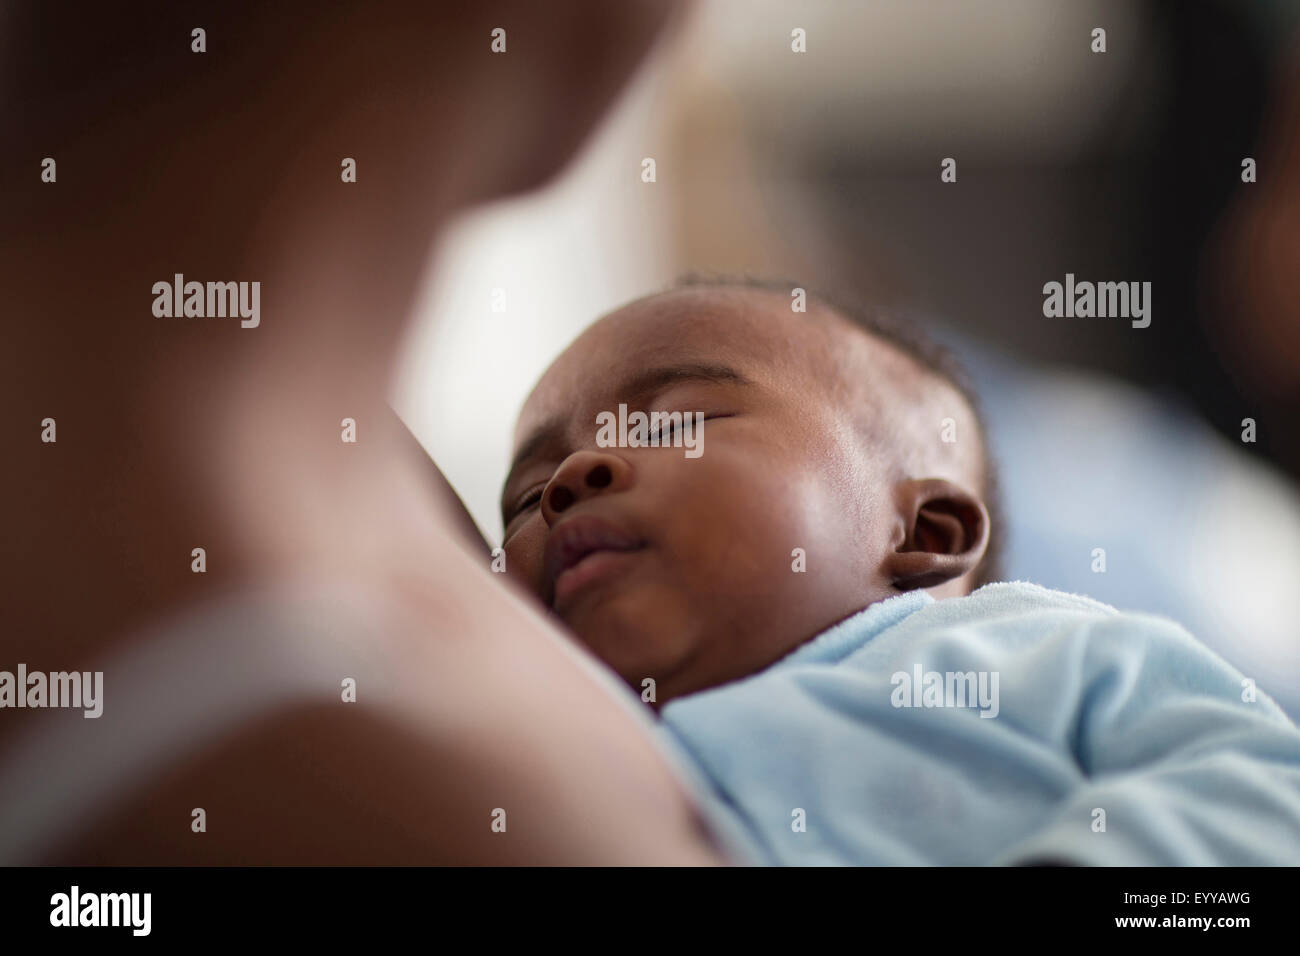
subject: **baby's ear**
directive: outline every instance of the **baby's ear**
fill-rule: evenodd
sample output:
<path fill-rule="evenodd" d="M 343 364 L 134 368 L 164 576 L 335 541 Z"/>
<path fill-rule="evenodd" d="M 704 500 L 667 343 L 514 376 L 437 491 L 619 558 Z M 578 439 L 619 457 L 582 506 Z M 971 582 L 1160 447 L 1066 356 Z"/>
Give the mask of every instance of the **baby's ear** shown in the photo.
<path fill-rule="evenodd" d="M 963 487 L 946 479 L 908 479 L 894 488 L 898 521 L 890 552 L 885 556 L 884 571 L 895 587 L 904 591 L 934 587 L 967 574 L 979 564 L 988 545 L 989 521 L 987 510 L 981 499 Z"/>

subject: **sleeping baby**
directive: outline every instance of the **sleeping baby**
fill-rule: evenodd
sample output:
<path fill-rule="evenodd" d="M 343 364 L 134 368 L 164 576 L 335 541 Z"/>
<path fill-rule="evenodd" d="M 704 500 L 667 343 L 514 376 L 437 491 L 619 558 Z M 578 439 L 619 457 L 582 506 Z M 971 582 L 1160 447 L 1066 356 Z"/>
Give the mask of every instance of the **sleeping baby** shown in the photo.
<path fill-rule="evenodd" d="M 723 283 L 685 287 L 634 302 L 591 325 L 546 371 L 520 413 L 514 462 L 502 493 L 506 568 L 658 713 L 662 739 L 682 762 L 714 831 L 740 862 L 796 864 L 1070 864 L 1139 865 L 1295 864 L 1300 861 L 1300 732 L 1265 693 L 1172 622 L 1024 583 L 995 583 L 999 525 L 993 468 L 975 398 L 949 356 L 904 324 L 845 312 L 788 287 Z"/>

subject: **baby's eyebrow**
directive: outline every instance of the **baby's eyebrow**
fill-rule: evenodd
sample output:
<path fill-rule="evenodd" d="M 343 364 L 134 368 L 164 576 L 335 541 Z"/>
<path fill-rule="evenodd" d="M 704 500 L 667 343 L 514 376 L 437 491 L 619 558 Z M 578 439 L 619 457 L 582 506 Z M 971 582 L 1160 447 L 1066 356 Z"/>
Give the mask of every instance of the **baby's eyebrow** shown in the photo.
<path fill-rule="evenodd" d="M 747 386 L 753 384 L 752 380 L 732 367 L 710 363 L 681 363 L 659 367 L 642 371 L 618 386 L 620 400 L 631 403 L 646 399 L 668 386 L 690 381 Z M 506 481 L 507 487 L 520 466 L 542 448 L 556 440 L 565 428 L 563 420 L 557 418 L 536 429 L 520 447 L 511 464 Z"/>
<path fill-rule="evenodd" d="M 629 401 L 645 398 L 669 385 L 687 381 L 702 381 L 716 384 L 753 385 L 752 381 L 734 368 L 718 364 L 698 363 L 685 363 L 644 370 L 620 385 L 619 392 Z"/>

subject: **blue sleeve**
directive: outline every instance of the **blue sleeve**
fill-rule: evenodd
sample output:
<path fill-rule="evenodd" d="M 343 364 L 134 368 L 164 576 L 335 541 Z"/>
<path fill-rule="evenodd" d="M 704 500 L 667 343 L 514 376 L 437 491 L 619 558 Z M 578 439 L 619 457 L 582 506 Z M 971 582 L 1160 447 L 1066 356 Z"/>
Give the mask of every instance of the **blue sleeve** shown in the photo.
<path fill-rule="evenodd" d="M 1097 619 L 1084 626 L 1072 649 L 1077 664 L 1076 679 L 1068 682 L 1074 717 L 1068 729 L 1069 746 L 1084 775 L 1084 784 L 1071 792 L 1032 833 L 1020 839 L 993 862 L 1013 865 L 1048 859 L 1067 863 L 1113 865 L 1300 865 L 1300 732 L 1273 701 L 1257 690 L 1251 702 L 1245 677 L 1169 620 L 1126 613 Z"/>

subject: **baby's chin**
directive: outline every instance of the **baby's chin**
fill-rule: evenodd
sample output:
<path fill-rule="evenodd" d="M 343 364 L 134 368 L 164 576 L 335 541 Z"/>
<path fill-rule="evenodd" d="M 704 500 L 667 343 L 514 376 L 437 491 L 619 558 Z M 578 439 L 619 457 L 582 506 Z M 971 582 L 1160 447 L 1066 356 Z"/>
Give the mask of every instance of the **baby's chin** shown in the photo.
<path fill-rule="evenodd" d="M 594 654 L 643 696 L 652 680 L 656 689 L 670 679 L 674 682 L 696 649 L 694 637 L 700 618 L 677 606 L 681 594 L 657 594 L 647 587 L 600 596 L 598 600 L 580 602 L 567 610 L 561 617 L 568 629 Z"/>

